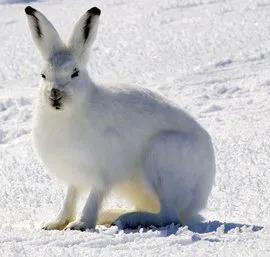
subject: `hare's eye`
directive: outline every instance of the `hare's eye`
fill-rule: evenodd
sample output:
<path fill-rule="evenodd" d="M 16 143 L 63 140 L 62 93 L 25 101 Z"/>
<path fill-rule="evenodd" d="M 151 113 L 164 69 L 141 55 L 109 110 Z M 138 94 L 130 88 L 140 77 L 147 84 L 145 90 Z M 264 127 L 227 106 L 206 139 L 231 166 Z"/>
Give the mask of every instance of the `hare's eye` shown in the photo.
<path fill-rule="evenodd" d="M 41 77 L 44 79 L 46 79 L 46 76 L 43 74 L 41 74 Z"/>
<path fill-rule="evenodd" d="M 76 72 L 75 70 L 71 76 L 71 78 L 77 77 L 79 75 L 79 71 L 77 69 Z"/>

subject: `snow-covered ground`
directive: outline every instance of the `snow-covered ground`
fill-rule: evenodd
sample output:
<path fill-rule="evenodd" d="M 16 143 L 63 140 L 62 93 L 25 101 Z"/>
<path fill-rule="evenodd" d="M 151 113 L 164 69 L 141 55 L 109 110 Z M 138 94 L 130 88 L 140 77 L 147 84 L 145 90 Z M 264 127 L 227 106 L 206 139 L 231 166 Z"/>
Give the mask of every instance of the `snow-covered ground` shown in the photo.
<path fill-rule="evenodd" d="M 115 0 L 93 1 L 74 0 L 40 1 L 0 0 L 0 192 L 0 256 L 270 256 L 270 59 L 270 0 L 265 0 Z M 31 39 L 23 8 L 31 1 L 33 6 L 45 13 L 63 36 L 67 37 L 77 19 L 90 7 L 97 6 L 102 9 L 102 13 L 98 36 L 92 50 L 89 70 L 95 80 L 109 82 L 125 82 L 144 86 L 157 91 L 176 102 L 195 117 L 211 134 L 215 147 L 217 163 L 216 182 L 204 214 L 210 222 L 186 228 L 173 226 L 157 230 L 119 231 L 114 227 L 108 228 L 100 227 L 97 232 L 57 231 L 42 231 L 41 226 L 55 217 L 63 198 L 63 189 L 55 179 L 50 179 L 34 155 L 31 143 L 31 120 L 41 65 L 41 59 Z M 128 206 L 126 202 L 112 196 L 106 201 L 107 206 Z"/>

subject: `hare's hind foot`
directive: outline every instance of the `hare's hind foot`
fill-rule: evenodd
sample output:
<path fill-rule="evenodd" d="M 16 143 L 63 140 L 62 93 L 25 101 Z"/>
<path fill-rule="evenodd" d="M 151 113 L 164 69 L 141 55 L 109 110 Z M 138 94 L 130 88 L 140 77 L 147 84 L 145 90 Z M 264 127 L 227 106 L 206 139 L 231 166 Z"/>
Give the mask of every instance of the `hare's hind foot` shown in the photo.
<path fill-rule="evenodd" d="M 172 224 L 180 224 L 180 221 L 177 216 L 173 218 L 165 217 L 160 213 L 138 212 L 131 212 L 123 215 L 118 218 L 114 223 L 119 229 L 138 229 L 136 228 L 141 227 L 148 228 L 155 227 L 157 228 L 166 226 Z"/>

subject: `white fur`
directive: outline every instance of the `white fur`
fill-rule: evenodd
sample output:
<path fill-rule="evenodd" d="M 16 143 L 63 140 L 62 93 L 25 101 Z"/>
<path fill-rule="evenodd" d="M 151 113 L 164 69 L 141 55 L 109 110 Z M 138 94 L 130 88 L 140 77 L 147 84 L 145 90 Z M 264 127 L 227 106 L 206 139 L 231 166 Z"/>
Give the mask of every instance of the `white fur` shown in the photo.
<path fill-rule="evenodd" d="M 139 225 L 153 225 L 160 226 L 175 222 L 187 223 L 197 217 L 200 210 L 206 206 L 208 196 L 213 184 L 215 173 L 215 164 L 213 148 L 209 135 L 196 121 L 174 104 L 160 96 L 146 89 L 133 88 L 123 85 L 112 87 L 95 84 L 89 77 L 85 67 L 86 54 L 90 44 L 83 45 L 80 34 L 83 30 L 83 21 L 77 24 L 72 38 L 76 38 L 76 43 L 51 54 L 50 60 L 45 62 L 46 80 L 41 81 L 39 97 L 36 105 L 33 128 L 34 145 L 39 156 L 45 165 L 48 171 L 66 183 L 69 189 L 63 208 L 56 221 L 47 225 L 46 229 L 61 229 L 70 222 L 67 228 L 78 229 L 95 228 L 103 198 L 113 190 L 129 200 L 134 204 L 136 212 L 114 215 L 110 223 L 117 219 L 116 224 L 121 227 L 135 227 Z M 81 217 L 72 223 L 78 191 L 90 189 L 90 193 Z M 57 110 L 51 106 L 48 100 L 48 94 L 52 88 L 58 88 L 65 92 L 67 96 L 64 100 L 62 109 Z M 74 67 L 79 68 L 80 72 L 78 77 L 71 79 L 70 75 Z M 47 40 L 46 45 L 51 43 L 51 38 L 47 39 L 45 34 L 43 40 Z M 99 18 L 95 16 L 94 22 L 95 28 Z M 33 27 L 29 24 L 33 34 Z M 105 217 L 108 221 L 108 212 Z M 93 41 L 94 35 L 89 40 Z M 39 44 L 39 49 L 44 44 Z M 80 49 L 78 54 L 76 47 Z"/>

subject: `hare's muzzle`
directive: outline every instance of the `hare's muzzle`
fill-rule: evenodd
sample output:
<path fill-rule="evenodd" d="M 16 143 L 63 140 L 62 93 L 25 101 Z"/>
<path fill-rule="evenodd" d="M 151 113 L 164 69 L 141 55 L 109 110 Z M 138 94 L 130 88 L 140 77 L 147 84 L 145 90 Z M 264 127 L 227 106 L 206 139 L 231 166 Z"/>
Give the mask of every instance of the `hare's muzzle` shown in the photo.
<path fill-rule="evenodd" d="M 64 92 L 58 89 L 54 88 L 52 88 L 49 94 L 49 99 L 52 106 L 53 107 L 56 109 L 61 109 L 62 103 L 61 101 L 64 95 Z"/>

